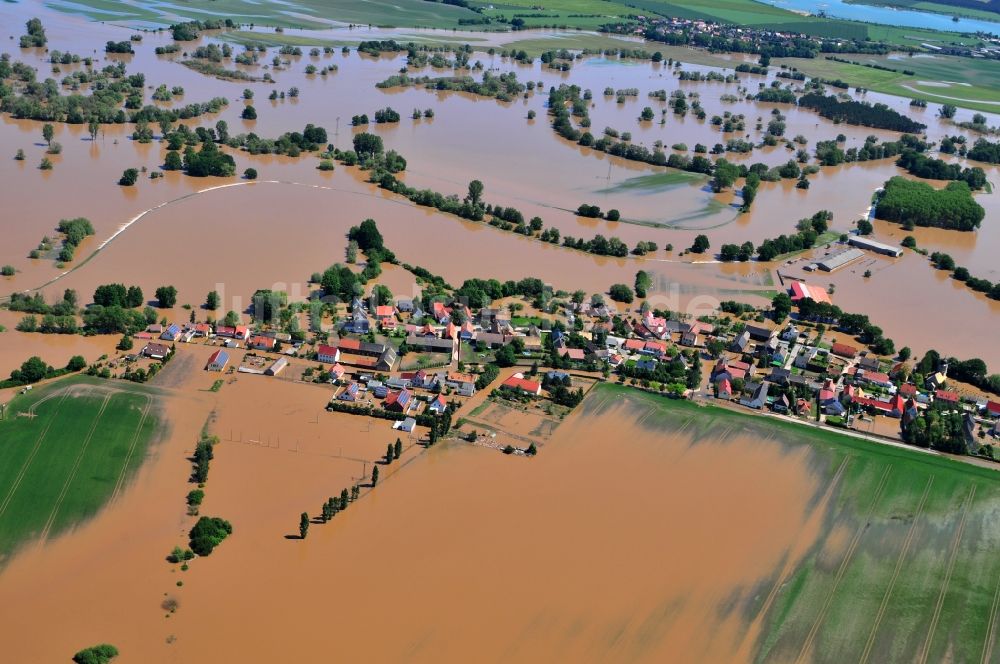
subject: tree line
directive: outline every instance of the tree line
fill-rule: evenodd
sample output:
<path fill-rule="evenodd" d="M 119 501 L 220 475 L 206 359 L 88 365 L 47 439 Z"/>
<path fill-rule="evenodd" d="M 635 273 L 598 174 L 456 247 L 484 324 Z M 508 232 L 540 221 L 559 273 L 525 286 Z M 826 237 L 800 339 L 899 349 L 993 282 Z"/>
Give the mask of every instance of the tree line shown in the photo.
<path fill-rule="evenodd" d="M 948 254 L 941 252 L 933 252 L 930 256 L 931 263 L 938 269 L 950 272 L 953 278 L 964 283 L 972 290 L 983 293 L 995 300 L 1000 300 L 1000 281 L 994 284 L 988 280 L 972 276 L 967 268 L 960 266 L 956 266 L 954 259 Z"/>
<path fill-rule="evenodd" d="M 828 96 L 815 92 L 809 92 L 798 99 L 798 106 L 818 111 L 819 116 L 838 122 L 875 128 L 911 133 L 921 132 L 927 127 L 923 124 L 915 121 L 880 103 L 873 104 L 851 100 L 841 100 L 834 96 Z"/>
<path fill-rule="evenodd" d="M 867 315 L 847 313 L 835 305 L 824 302 L 816 302 L 810 298 L 802 298 L 795 303 L 800 315 L 804 319 L 836 324 L 841 331 L 855 336 L 879 355 L 889 355 L 895 353 L 895 346 L 892 339 L 884 337 L 882 329 L 871 323 Z"/>
<path fill-rule="evenodd" d="M 897 160 L 896 165 L 905 169 L 909 173 L 918 177 L 937 180 L 964 181 L 972 191 L 982 190 L 987 183 L 985 171 L 980 167 L 964 168 L 958 164 L 949 163 L 939 159 L 932 158 L 912 150 L 905 150 Z"/>

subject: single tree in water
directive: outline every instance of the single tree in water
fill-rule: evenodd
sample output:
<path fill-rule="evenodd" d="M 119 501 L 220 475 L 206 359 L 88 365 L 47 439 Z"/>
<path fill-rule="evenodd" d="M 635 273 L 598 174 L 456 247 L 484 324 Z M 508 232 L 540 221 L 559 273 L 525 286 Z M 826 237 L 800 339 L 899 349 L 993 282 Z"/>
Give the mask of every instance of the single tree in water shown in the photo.
<path fill-rule="evenodd" d="M 344 488 L 341 493 L 340 498 L 340 509 L 342 510 L 346 509 L 349 500 L 348 489 Z M 353 487 L 352 492 L 353 494 Z"/>
<path fill-rule="evenodd" d="M 309 515 L 305 512 L 303 512 L 300 517 L 300 522 L 299 526 L 300 538 L 305 539 L 307 535 L 309 528 Z"/>
<path fill-rule="evenodd" d="M 395 459 L 399 459 L 401 455 L 402 451 L 402 443 L 400 438 L 397 438 L 394 445 L 393 452 Z"/>
<path fill-rule="evenodd" d="M 466 199 L 471 205 L 477 205 L 481 201 L 484 190 L 484 186 L 482 182 L 478 180 L 472 180 L 468 186 L 468 193 Z"/>
<path fill-rule="evenodd" d="M 100 129 L 100 123 L 95 119 L 91 119 L 88 124 L 88 131 L 92 141 L 95 141 Z"/>
<path fill-rule="evenodd" d="M 52 140 L 54 136 L 54 129 L 53 125 L 49 123 L 45 123 L 42 129 L 43 139 L 46 141 L 47 145 L 51 147 Z"/>
<path fill-rule="evenodd" d="M 373 487 L 377 485 L 379 474 L 379 470 L 377 466 L 373 466 L 373 469 L 371 479 L 371 483 Z"/>
<path fill-rule="evenodd" d="M 385 457 L 386 465 L 391 464 L 394 458 L 394 452 L 393 443 L 388 443 Z"/>

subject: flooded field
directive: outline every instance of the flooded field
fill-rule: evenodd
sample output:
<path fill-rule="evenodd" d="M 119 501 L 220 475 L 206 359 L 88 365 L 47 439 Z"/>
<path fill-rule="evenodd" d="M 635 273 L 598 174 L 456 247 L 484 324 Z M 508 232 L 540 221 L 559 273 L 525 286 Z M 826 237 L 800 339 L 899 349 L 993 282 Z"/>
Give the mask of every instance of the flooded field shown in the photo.
<path fill-rule="evenodd" d="M 532 460 L 458 443 L 424 450 L 407 442 L 402 463 L 332 523 L 313 526 L 306 541 L 291 539 L 299 514 L 363 474 L 363 461 L 375 459 L 392 433 L 375 422 L 317 412 L 324 390 L 250 376 L 227 384 L 212 398 L 213 430 L 221 434 L 201 513 L 222 515 L 233 523 L 234 533 L 211 558 L 199 559 L 184 573 L 162 560 L 183 530 L 184 443 L 171 437 L 127 501 L 117 504 L 78 533 L 13 562 L 0 578 L 0 592 L 20 607 L 5 643 L 12 658 L 57 659 L 96 633 L 140 661 L 161 662 L 207 658 L 306 658 L 319 651 L 380 661 L 457 659 L 476 646 L 487 658 L 662 661 L 665 656 L 692 661 L 835 661 L 829 653 L 911 661 L 926 643 L 930 662 L 950 651 L 977 655 L 988 642 L 996 564 L 982 545 L 997 534 L 989 517 L 1000 500 L 995 479 L 939 462 L 835 440 L 802 446 L 800 431 L 785 431 L 721 411 L 711 418 L 695 409 L 609 387 L 597 390 Z M 149 517 L 129 522 L 130 507 L 155 495 L 163 498 Z M 42 641 L 33 631 L 45 616 L 65 627 Z M 60 594 L 35 593 L 42 573 L 59 583 Z M 158 606 L 166 594 L 180 604 L 168 618 Z M 864 610 L 845 614 L 846 602 L 860 599 Z M 207 408 L 190 403 L 188 420 Z M 92 610 L 74 611 L 85 596 Z M 96 547 L 114 536 L 117 547 Z M 938 597 L 947 611 L 933 613 Z M 245 629 L 255 619 L 267 628 Z"/>
<path fill-rule="evenodd" d="M 107 478 L 86 453 L 109 408 L 134 429 L 141 408 L 123 395 L 76 391 L 81 422 L 60 435 L 70 453 L 37 467 L 32 492 L 0 498 L 0 598 L 16 609 L 0 628 L 0 641 L 10 662 L 61 661 L 91 642 L 115 643 L 125 662 L 311 661 L 318 657 L 380 661 L 544 661 L 879 662 L 990 661 L 997 648 L 1000 484 L 989 470 L 829 433 L 605 384 L 592 365 L 572 380 L 588 394 L 575 410 L 547 399 L 525 404 L 481 390 L 456 412 L 459 433 L 482 433 L 473 445 L 457 437 L 428 447 L 429 428 L 401 434 L 389 420 L 325 411 L 338 386 L 300 380 L 311 360 L 298 360 L 280 377 L 203 371 L 217 345 L 181 344 L 147 390 L 157 396 L 156 441 L 135 461 L 104 440 L 124 480 L 107 492 Z M 750 154 L 725 154 L 733 163 L 778 166 L 842 133 L 844 150 L 899 134 L 826 121 L 808 109 L 746 100 L 780 70 L 727 82 L 681 82 L 669 64 L 588 55 L 563 72 L 486 52 L 507 42 L 497 35 L 344 28 L 315 32 L 319 55 L 261 52 L 259 65 L 221 64 L 256 80 L 218 80 L 181 65 L 198 46 L 304 39 L 312 32 L 209 34 L 183 44 L 182 53 L 155 55 L 154 48 L 173 44 L 169 31 L 144 33 L 134 55 L 106 55 L 104 41 L 128 40 L 133 31 L 30 3 L 0 3 L 0 51 L 58 81 L 83 65 L 49 63 L 50 50 L 68 51 L 145 74 L 144 104 L 159 84 L 185 89 L 163 108 L 227 97 L 227 107 L 184 123 L 274 138 L 313 123 L 326 128 L 330 145 L 346 151 L 358 131 L 371 131 L 408 160 L 400 182 L 463 198 L 472 179 L 483 181 L 487 203 L 515 208 L 567 236 L 657 243 L 646 256 L 600 257 L 422 207 L 368 182 L 370 173 L 341 164 L 321 172 L 317 153 L 254 156 L 228 147 L 238 173 L 254 167 L 259 179 L 193 177 L 162 169 L 168 152 L 157 125 L 150 143 L 132 140 L 133 124 L 102 125 L 93 140 L 85 124 L 54 124 L 59 154 L 48 155 L 42 123 L 0 115 L 0 176 L 3 206 L 0 298 L 37 290 L 53 303 L 71 288 L 86 307 L 101 284 L 139 285 L 151 306 L 158 286 L 176 286 L 177 305 L 154 312 L 171 324 L 247 310 L 257 288 L 285 291 L 293 303 L 311 296 L 310 275 L 345 259 L 348 229 L 371 217 L 400 263 L 423 267 L 456 287 L 469 278 L 538 279 L 558 290 L 608 294 L 611 284 L 633 284 L 640 269 L 651 276 L 648 305 L 693 317 L 715 313 L 724 299 L 765 307 L 795 277 L 825 289 L 843 311 L 867 314 L 897 346 L 1000 364 L 1000 303 L 974 292 L 910 249 L 897 259 L 872 254 L 834 273 L 805 271 L 828 247 L 767 262 L 723 263 L 715 258 L 720 246 L 793 234 L 798 220 L 829 209 L 834 238 L 868 214 L 874 190 L 901 171 L 892 159 L 819 168 L 805 190 L 790 180 L 762 184 L 750 211 L 742 214 L 739 189 L 714 193 L 707 177 L 629 161 L 561 139 L 551 128 L 547 91 L 565 82 L 587 91 L 592 134 L 630 132 L 632 143 L 687 153 L 738 138 L 757 145 Z M 407 40 L 469 39 L 481 69 L 409 68 L 409 75 L 508 74 L 537 84 L 510 102 L 416 87 L 379 89 L 375 85 L 407 67 L 406 52 L 372 57 L 338 45 L 371 38 Z M 874 222 L 873 238 L 897 246 L 910 234 L 922 250 L 946 252 L 976 277 L 1000 282 L 1000 168 L 982 165 L 992 186 L 975 195 L 987 212 L 980 229 L 967 233 Z M 0 381 L 34 354 L 57 369 L 78 354 L 89 364 L 114 353 L 121 335 L 57 335 L 16 331 L 23 314 L 0 309 Z M 203 434 L 219 437 L 199 514 L 227 519 L 234 531 L 214 553 L 182 566 L 165 560 L 198 520 L 187 504 L 195 445 Z M 928 142 L 963 131 L 938 117 L 939 105 L 911 109 L 908 98 L 862 94 L 925 123 Z M 670 47 L 666 57 L 691 57 L 684 71 L 730 73 L 744 59 Z M 59 262 L 58 222 L 85 216 L 95 227 L 69 261 Z M 301 512 L 317 518 L 323 502 L 357 485 L 361 495 L 328 524 L 314 520 L 305 540 L 297 536 Z M 399 298 L 419 298 L 423 285 L 403 266 L 385 264 L 377 281 Z M 785 115 L 785 137 L 804 136 L 804 145 L 760 147 L 773 111 Z M 48 50 L 17 47 L 24 21 L 37 14 L 48 32 Z M 708 114 L 679 117 L 653 93 L 682 90 Z M 63 510 L 59 492 L 31 501 L 61 482 L 89 493 L 80 510 Z M 351 117 L 390 106 L 401 114 L 400 122 L 351 127 Z M 583 203 L 621 211 L 618 222 L 576 215 Z M 742 114 L 744 129 L 723 134 L 711 117 Z M 518 295 L 521 316 L 555 316 Z M 36 517 L 4 523 L 6 502 Z M 555 47 L 578 34 L 531 33 Z M 398 436 L 403 453 L 393 464 L 379 462 Z M 712 244 L 704 255 L 685 252 L 700 233 Z M 141 170 L 136 186 L 116 185 L 126 167 Z M 210 290 L 221 295 L 218 310 L 201 308 Z M 497 380 L 528 368 L 509 360 Z M 250 104 L 258 119 L 240 118 Z"/>
<path fill-rule="evenodd" d="M 351 138 L 350 116 L 392 104 L 405 118 L 398 124 L 368 126 L 408 159 L 406 183 L 462 196 L 470 178 L 484 181 L 487 201 L 519 207 L 526 217 L 537 215 L 564 235 L 589 238 L 598 233 L 622 238 L 630 246 L 641 240 L 674 245 L 675 252 L 650 255 L 644 266 L 682 289 L 681 308 L 696 294 L 758 302 L 750 291 L 771 291 L 771 276 L 747 277 L 749 272 L 769 272 L 759 266 L 679 265 L 669 262 L 701 232 L 709 235 L 713 248 L 727 242 L 755 241 L 793 231 L 795 221 L 823 208 L 834 212 L 833 229 L 846 232 L 866 210 L 875 187 L 900 172 L 890 160 L 822 169 L 807 192 L 789 182 L 764 184 L 750 213 L 738 214 L 739 196 L 712 193 L 705 179 L 662 178 L 663 169 L 627 161 L 565 142 L 548 127 L 545 90 L 566 81 L 594 92 L 590 113 L 595 135 L 606 127 L 632 132 L 634 142 L 709 146 L 735 136 L 757 141 L 774 108 L 786 115 L 786 136 L 805 135 L 811 145 L 843 133 L 846 147 L 859 146 L 869 134 L 891 141 L 896 134 L 830 123 L 812 112 L 783 105 L 720 101 L 723 95 L 753 90 L 773 78 L 743 74 L 739 83 L 677 81 L 666 64 L 591 58 L 577 61 L 569 73 L 520 64 L 481 51 L 471 58 L 494 72 L 515 71 L 521 81 L 537 80 L 543 87 L 511 103 L 416 88 L 380 90 L 374 87 L 405 64 L 405 56 L 372 58 L 355 53 L 289 56 L 290 65 L 272 71 L 278 84 L 217 80 L 175 64 L 180 55 L 155 56 L 152 48 L 169 43 L 169 34 L 147 33 L 133 56 L 102 56 L 109 60 L 126 59 L 130 71 L 143 71 L 149 84 L 181 85 L 186 93 L 168 106 L 225 95 L 231 102 L 223 112 L 192 121 L 210 126 L 223 119 L 233 133 L 250 131 L 269 137 L 313 123 L 327 127 L 332 144 L 346 149 Z M 62 272 L 52 258 L 27 259 L 28 252 L 64 218 L 83 215 L 93 221 L 98 235 L 85 241 L 77 254 L 85 257 L 136 216 L 155 207 L 80 273 L 67 278 L 86 291 L 123 267 L 154 289 L 162 279 L 176 281 L 185 299 L 195 302 L 219 282 L 234 296 L 246 298 L 256 287 L 293 282 L 341 257 L 339 233 L 369 215 L 391 230 L 394 250 L 411 263 L 429 266 L 456 283 L 470 276 L 513 278 L 535 273 L 560 288 L 573 284 L 600 291 L 640 269 L 636 262 L 579 256 L 412 206 L 365 183 L 365 174 L 340 166 L 334 174 L 317 172 L 315 158 L 237 155 L 238 172 L 251 165 L 266 179 L 328 188 L 314 194 L 271 188 L 266 207 L 254 187 L 238 187 L 179 201 L 189 194 L 234 181 L 187 177 L 175 172 L 132 188 L 113 185 L 124 166 L 159 169 L 166 151 L 159 140 L 143 145 L 129 139 L 130 126 L 105 126 L 93 143 L 82 125 L 57 125 L 55 139 L 64 145 L 51 172 L 35 168 L 44 153 L 40 123 L 2 118 L 0 154 L 25 149 L 28 159 L 0 161 L 9 208 L 21 216 L 0 249 L 0 261 L 19 270 L 0 284 L 4 292 L 41 287 Z M 996 279 L 998 194 L 979 194 L 988 216 L 978 233 L 917 231 L 921 247 L 948 252 L 980 278 Z M 123 38 L 129 31 L 39 9 L 50 28 L 50 48 L 89 53 L 102 39 Z M 746 116 L 746 132 L 724 135 L 707 120 L 659 113 L 667 106 L 646 94 L 659 89 L 695 92 L 710 116 L 728 111 Z M 868 93 L 869 101 L 883 102 L 926 123 L 929 140 L 956 130 L 934 117 L 935 106 L 912 110 L 905 99 Z M 579 218 L 572 211 L 584 202 L 621 210 L 622 223 Z M 770 147 L 731 160 L 778 165 L 795 155 L 783 147 Z M 961 297 L 963 316 L 987 320 L 994 314 L 988 302 Z M 306 252 L 274 251 L 264 267 L 255 257 L 261 238 Z M 19 49 L 8 39 L 0 48 L 46 71 L 42 53 Z M 857 307 L 888 331 L 893 324 L 884 309 L 864 300 Z M 243 88 L 253 91 L 258 120 L 240 120 Z M 457 256 L 436 239 L 439 232 L 459 232 L 463 249 Z M 25 8 L 8 4 L 0 9 L 12 27 L 20 24 Z M 898 229 L 879 223 L 875 238 L 897 243 L 902 236 Z M 605 87 L 639 90 L 621 103 L 600 93 Z M 269 92 L 299 87 L 300 97 L 268 101 Z M 434 118 L 414 121 L 407 118 L 410 108 L 433 108 Z M 304 73 L 306 64 L 339 67 L 326 77 Z M 654 109 L 655 121 L 639 122 L 639 111 L 647 104 Z M 912 265 L 931 283 L 931 266 Z M 451 71 L 428 69 L 414 73 L 441 77 Z M 706 65 L 683 64 L 684 70 L 708 72 Z M 260 75 L 262 67 L 235 66 Z M 1000 185 L 995 167 L 987 177 Z M 308 242 L 318 232 L 325 242 Z M 189 48 L 213 41 L 203 37 Z M 184 224 L 200 227 L 194 236 Z M 191 258 L 182 271 L 177 262 Z"/>

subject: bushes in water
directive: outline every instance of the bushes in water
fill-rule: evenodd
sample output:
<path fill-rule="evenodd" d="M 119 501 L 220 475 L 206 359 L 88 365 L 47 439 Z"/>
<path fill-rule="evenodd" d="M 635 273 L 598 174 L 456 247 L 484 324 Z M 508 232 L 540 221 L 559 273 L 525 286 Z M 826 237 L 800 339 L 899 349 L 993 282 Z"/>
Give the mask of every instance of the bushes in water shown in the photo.
<path fill-rule="evenodd" d="M 119 655 L 119 651 L 115 646 L 108 644 L 101 644 L 78 651 L 72 658 L 75 664 L 106 664 Z"/>
<path fill-rule="evenodd" d="M 189 533 L 190 541 L 189 545 L 191 550 L 199 556 L 209 556 L 217 545 L 232 533 L 232 525 L 227 521 L 217 517 L 201 517 Z"/>

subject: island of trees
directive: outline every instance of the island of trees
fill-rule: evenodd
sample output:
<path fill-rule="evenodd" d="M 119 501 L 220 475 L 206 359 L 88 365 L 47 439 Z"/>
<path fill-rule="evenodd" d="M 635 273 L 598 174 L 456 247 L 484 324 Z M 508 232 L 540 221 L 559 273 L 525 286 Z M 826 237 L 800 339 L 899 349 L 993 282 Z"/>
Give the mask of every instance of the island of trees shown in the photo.
<path fill-rule="evenodd" d="M 843 122 L 849 124 L 910 133 L 916 133 L 926 129 L 925 125 L 915 121 L 882 104 L 872 104 L 850 100 L 843 101 L 834 96 L 827 96 L 814 92 L 801 96 L 798 101 L 799 106 L 817 111 L 820 116 L 836 122 Z"/>
<path fill-rule="evenodd" d="M 942 190 L 937 190 L 925 183 L 909 180 L 900 176 L 896 176 L 887 181 L 876 205 L 875 214 L 877 218 L 902 224 L 905 229 L 912 230 L 915 226 L 932 227 L 970 231 L 979 227 L 986 212 L 973 198 L 968 184 L 962 180 L 951 182 Z"/>

